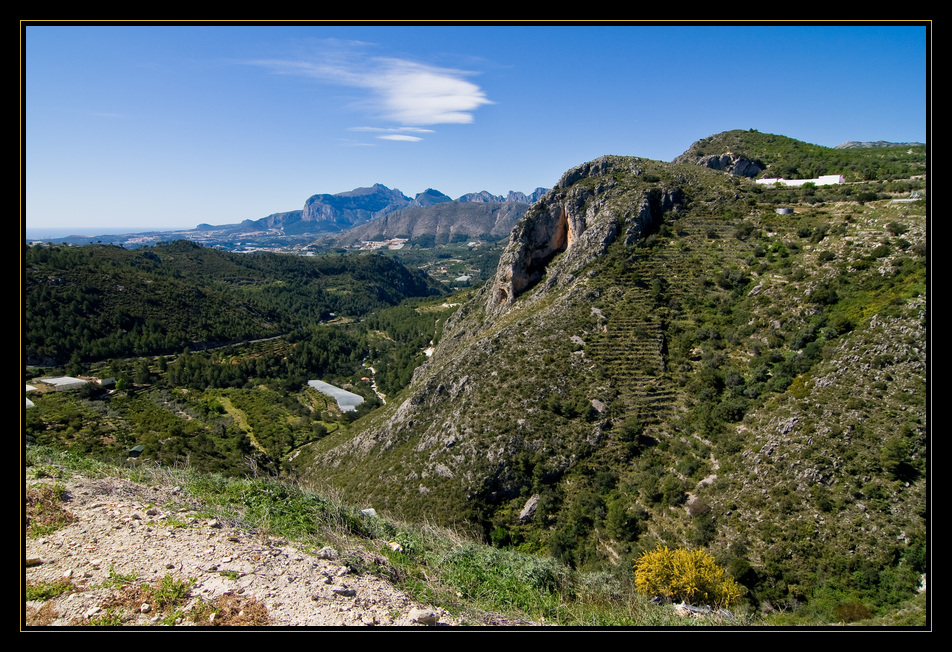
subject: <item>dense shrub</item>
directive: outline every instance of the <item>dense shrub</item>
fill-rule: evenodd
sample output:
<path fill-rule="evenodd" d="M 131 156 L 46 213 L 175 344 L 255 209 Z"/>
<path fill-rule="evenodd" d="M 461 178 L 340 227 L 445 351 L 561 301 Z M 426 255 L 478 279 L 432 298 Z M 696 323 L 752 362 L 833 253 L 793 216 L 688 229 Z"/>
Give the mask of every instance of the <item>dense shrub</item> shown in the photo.
<path fill-rule="evenodd" d="M 839 605 L 834 609 L 834 614 L 839 622 L 849 623 L 867 619 L 872 617 L 872 614 L 867 607 L 858 602 L 852 602 Z"/>
<path fill-rule="evenodd" d="M 660 596 L 667 600 L 678 600 L 693 604 L 703 604 L 719 607 L 728 607 L 740 597 L 740 588 L 730 576 L 717 564 L 712 556 L 702 549 L 690 551 L 684 549 L 670 550 L 665 546 L 659 546 L 656 550 L 643 553 L 635 562 L 635 579 L 637 591 L 649 597 Z"/>

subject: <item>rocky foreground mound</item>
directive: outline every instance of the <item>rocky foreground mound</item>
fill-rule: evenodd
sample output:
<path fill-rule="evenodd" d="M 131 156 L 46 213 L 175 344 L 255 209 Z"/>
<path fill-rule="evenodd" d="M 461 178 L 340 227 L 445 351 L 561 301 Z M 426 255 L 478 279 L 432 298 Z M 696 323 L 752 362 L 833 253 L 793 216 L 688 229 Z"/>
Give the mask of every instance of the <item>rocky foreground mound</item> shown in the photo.
<path fill-rule="evenodd" d="M 215 519 L 201 519 L 180 489 L 163 487 L 149 487 L 118 479 L 91 480 L 79 478 L 65 482 L 64 518 L 73 522 L 46 535 L 26 540 L 26 587 L 70 587 L 49 600 L 25 601 L 27 626 L 78 626 L 101 625 L 142 626 L 216 626 L 225 625 L 335 627 L 370 626 L 452 626 L 460 623 L 443 611 L 422 606 L 368 570 L 385 561 L 365 552 L 340 552 L 329 547 L 310 555 L 282 541 L 264 537 L 253 531 L 241 531 Z M 173 509 L 164 505 L 184 505 Z"/>

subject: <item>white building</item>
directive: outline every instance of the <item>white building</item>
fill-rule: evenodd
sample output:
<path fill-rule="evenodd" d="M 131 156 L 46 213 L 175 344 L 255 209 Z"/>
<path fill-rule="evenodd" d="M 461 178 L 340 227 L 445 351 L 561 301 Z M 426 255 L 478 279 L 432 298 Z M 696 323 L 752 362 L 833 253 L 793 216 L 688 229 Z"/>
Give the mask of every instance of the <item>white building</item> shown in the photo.
<path fill-rule="evenodd" d="M 757 179 L 755 183 L 769 185 L 779 184 L 786 186 L 801 186 L 810 183 L 818 186 L 842 184 L 846 183 L 842 175 L 824 175 L 813 179 L 797 179 L 769 178 Z"/>
<path fill-rule="evenodd" d="M 320 392 L 335 399 L 339 407 L 342 412 L 355 411 L 364 400 L 361 396 L 347 391 L 319 380 L 309 380 L 308 385 Z"/>
<path fill-rule="evenodd" d="M 53 386 L 56 391 L 61 391 L 78 389 L 86 385 L 86 381 L 78 378 L 64 376 L 62 377 L 49 377 L 35 379 L 38 381 Z"/>

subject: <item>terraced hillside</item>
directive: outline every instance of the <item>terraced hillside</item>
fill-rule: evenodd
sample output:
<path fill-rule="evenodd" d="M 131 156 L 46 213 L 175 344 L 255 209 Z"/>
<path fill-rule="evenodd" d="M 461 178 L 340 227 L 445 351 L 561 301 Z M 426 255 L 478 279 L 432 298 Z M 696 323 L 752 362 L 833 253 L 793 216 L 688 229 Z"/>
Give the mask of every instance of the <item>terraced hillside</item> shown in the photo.
<path fill-rule="evenodd" d="M 625 157 L 605 157 L 570 170 L 515 228 L 494 279 L 450 319 L 434 356 L 416 372 L 410 388 L 350 432 L 328 437 L 300 454 L 303 472 L 341 489 L 353 500 L 408 516 L 477 527 L 493 543 L 554 555 L 577 567 L 629 569 L 627 560 L 656 544 L 709 547 L 746 588 L 749 601 L 765 609 L 888 604 L 915 590 L 927 565 L 924 531 L 928 418 L 925 397 L 927 247 L 925 202 L 894 202 L 881 181 L 828 190 L 763 188 L 752 181 L 688 163 L 670 164 Z M 902 153 L 908 169 L 922 172 L 915 155 Z"/>

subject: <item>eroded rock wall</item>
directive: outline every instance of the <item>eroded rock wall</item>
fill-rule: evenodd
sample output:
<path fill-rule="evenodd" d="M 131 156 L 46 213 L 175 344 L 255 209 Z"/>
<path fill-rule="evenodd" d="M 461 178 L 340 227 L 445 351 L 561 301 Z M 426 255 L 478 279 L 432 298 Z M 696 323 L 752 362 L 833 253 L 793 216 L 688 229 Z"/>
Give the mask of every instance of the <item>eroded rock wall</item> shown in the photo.
<path fill-rule="evenodd" d="M 549 275 L 548 286 L 557 282 L 559 275 L 570 278 L 581 266 L 606 252 L 608 247 L 623 230 L 626 245 L 630 246 L 658 227 L 664 213 L 676 208 L 683 198 L 679 189 L 649 188 L 642 187 L 640 201 L 619 203 L 612 198 L 619 193 L 617 177 L 627 175 L 640 176 L 639 159 L 619 157 L 604 157 L 569 170 L 552 191 L 547 192 L 529 211 L 513 230 L 508 247 L 502 255 L 485 305 L 489 314 L 500 314 L 520 296 Z M 623 211 L 618 210 L 621 205 L 630 207 Z"/>

